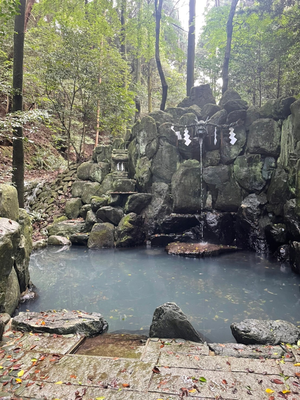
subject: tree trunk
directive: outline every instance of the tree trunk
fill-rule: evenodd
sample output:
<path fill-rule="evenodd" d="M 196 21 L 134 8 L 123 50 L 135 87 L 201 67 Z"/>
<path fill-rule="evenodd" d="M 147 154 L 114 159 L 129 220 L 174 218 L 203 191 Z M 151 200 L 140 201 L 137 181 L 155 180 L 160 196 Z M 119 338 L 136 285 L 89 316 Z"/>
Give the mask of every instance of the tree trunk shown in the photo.
<path fill-rule="evenodd" d="M 152 111 L 152 83 L 151 74 L 152 76 L 151 60 L 149 60 L 148 65 L 148 73 L 147 84 L 148 102 L 148 113 L 151 113 Z"/>
<path fill-rule="evenodd" d="M 164 111 L 165 109 L 166 102 L 167 98 L 168 86 L 165 78 L 160 59 L 160 28 L 161 14 L 163 2 L 163 0 L 155 0 L 155 10 L 156 30 L 155 51 L 155 56 L 157 67 L 161 81 L 162 89 L 162 99 L 160 107 L 160 110 Z"/>
<path fill-rule="evenodd" d="M 27 30 L 27 26 L 31 13 L 34 3 L 35 5 L 35 0 L 27 0 L 27 4 L 26 8 L 25 19 L 24 31 L 26 32 Z"/>
<path fill-rule="evenodd" d="M 22 111 L 23 107 L 23 97 L 22 93 L 23 89 L 23 69 L 24 47 L 24 37 L 25 15 L 25 10 L 26 0 L 20 0 L 19 13 L 15 18 L 14 49 L 13 74 L 13 88 L 14 92 L 13 99 L 13 112 Z M 12 163 L 13 167 L 12 180 L 18 192 L 19 208 L 24 208 L 24 159 L 23 136 L 23 128 L 19 127 L 14 130 L 13 151 L 13 161 Z"/>
<path fill-rule="evenodd" d="M 239 0 L 232 0 L 231 5 L 230 11 L 228 19 L 226 28 L 227 36 L 227 43 L 226 45 L 224 61 L 222 71 L 223 86 L 222 87 L 222 94 L 224 94 L 228 88 L 229 80 L 229 63 L 231 50 L 231 46 L 233 29 L 233 20 L 235 13 L 236 7 Z"/>
<path fill-rule="evenodd" d="M 186 86 L 187 92 L 187 96 L 191 95 L 190 94 L 191 89 L 194 85 L 194 73 L 195 51 L 195 8 L 196 0 L 190 0 L 189 3 L 189 25 L 188 40 L 187 63 L 187 81 Z"/>

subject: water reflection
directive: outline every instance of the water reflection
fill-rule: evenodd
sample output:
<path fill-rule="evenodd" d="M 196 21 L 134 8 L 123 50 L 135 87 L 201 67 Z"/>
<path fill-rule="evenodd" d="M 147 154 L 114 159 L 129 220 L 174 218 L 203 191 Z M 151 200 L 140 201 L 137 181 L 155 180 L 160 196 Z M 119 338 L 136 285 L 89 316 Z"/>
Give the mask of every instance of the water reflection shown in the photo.
<path fill-rule="evenodd" d="M 36 286 L 39 297 L 36 301 L 21 305 L 20 310 L 40 311 L 50 309 L 70 309 L 101 312 L 109 322 L 110 332 L 123 330 L 130 331 L 142 330 L 148 333 L 154 309 L 159 305 L 168 301 L 175 301 L 189 317 L 195 328 L 202 332 L 211 341 L 232 341 L 229 323 L 247 318 L 272 319 L 284 319 L 300 325 L 298 310 L 300 299 L 299 287 L 300 277 L 292 273 L 287 265 L 271 262 L 252 253 L 235 253 L 224 255 L 218 258 L 194 259 L 168 256 L 163 250 L 147 248 L 137 249 L 90 250 L 72 246 L 71 250 L 58 252 L 56 247 L 50 247 L 32 254 L 30 265 L 31 279 Z"/>

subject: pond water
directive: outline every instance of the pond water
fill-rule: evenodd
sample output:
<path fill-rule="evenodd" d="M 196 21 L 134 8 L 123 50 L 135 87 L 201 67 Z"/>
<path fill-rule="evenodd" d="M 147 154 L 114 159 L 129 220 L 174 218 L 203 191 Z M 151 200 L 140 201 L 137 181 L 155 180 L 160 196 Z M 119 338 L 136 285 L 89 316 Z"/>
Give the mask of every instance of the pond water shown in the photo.
<path fill-rule="evenodd" d="M 183 310 L 195 328 L 207 337 L 210 342 L 234 342 L 230 328 L 230 323 L 248 318 L 267 319 L 284 319 L 296 324 L 300 325 L 300 277 L 292 273 L 288 265 L 272 262 L 253 253 L 242 252 L 228 254 L 215 258 L 194 259 L 167 255 L 163 249 L 147 248 L 90 250 L 75 246 L 65 251 L 61 251 L 56 247 L 49 247 L 34 253 L 31 257 L 30 266 L 31 281 L 35 284 L 38 296 L 36 300 L 21 305 L 18 311 L 41 311 L 52 309 L 84 310 L 90 312 L 100 312 L 109 323 L 109 332 L 121 331 L 142 333 L 147 335 L 155 308 L 168 301 L 173 301 Z"/>

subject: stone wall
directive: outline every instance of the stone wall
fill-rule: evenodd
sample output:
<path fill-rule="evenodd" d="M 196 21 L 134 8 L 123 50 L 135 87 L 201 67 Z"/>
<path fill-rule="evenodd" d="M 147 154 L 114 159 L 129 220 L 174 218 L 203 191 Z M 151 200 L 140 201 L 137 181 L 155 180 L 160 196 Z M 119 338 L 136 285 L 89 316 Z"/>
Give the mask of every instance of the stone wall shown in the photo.
<path fill-rule="evenodd" d="M 0 312 L 5 313 L 12 314 L 19 303 L 21 293 L 25 291 L 29 287 L 30 279 L 28 268 L 30 255 L 32 248 L 32 241 L 31 237 L 32 233 L 31 221 L 28 215 L 24 209 L 19 209 L 16 190 L 12 185 L 1 184 L 0 187 Z"/>
<path fill-rule="evenodd" d="M 82 243 L 92 247 L 106 247 L 141 244 L 145 239 L 151 240 L 152 244 L 165 244 L 172 240 L 209 240 L 215 243 L 228 244 L 236 243 L 240 247 L 252 249 L 259 252 L 274 252 L 292 242 L 300 242 L 300 176 L 298 159 L 300 155 L 300 101 L 292 97 L 268 101 L 263 108 L 249 107 L 235 91 L 228 90 L 217 105 L 208 84 L 192 90 L 192 94 L 177 107 L 151 113 L 136 123 L 126 137 L 124 143 L 119 139 L 117 145 L 100 145 L 94 150 L 93 160 L 78 167 L 77 179 L 72 186 L 72 198 L 66 205 L 67 218 L 74 220 L 51 226 L 49 233 L 69 236 L 73 243 Z M 202 158 L 200 152 L 199 140 L 194 140 L 197 121 L 208 120 L 219 127 L 207 126 L 207 132 L 204 137 Z M 230 144 L 228 125 L 234 123 L 235 144 Z M 187 134 L 186 126 L 192 143 L 188 146 L 182 138 Z M 88 240 L 91 232 L 94 240 Z"/>

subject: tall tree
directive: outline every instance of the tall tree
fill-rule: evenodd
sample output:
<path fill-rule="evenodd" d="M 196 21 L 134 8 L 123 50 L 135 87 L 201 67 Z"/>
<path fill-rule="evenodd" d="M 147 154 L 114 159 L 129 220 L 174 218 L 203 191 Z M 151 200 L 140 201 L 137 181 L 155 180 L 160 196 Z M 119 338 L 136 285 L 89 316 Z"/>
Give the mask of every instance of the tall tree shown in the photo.
<path fill-rule="evenodd" d="M 13 67 L 13 112 L 23 111 L 23 71 L 24 49 L 24 40 L 25 12 L 26 0 L 20 0 L 19 11 L 18 15 L 15 16 L 14 50 Z M 23 127 L 19 127 L 14 130 L 13 151 L 13 169 L 12 180 L 17 189 L 18 193 L 19 207 L 24 208 L 24 159 L 23 136 Z"/>
<path fill-rule="evenodd" d="M 155 14 L 156 28 L 155 33 L 156 31 L 155 50 L 155 56 L 157 67 L 161 81 L 162 89 L 162 98 L 160 108 L 160 110 L 164 111 L 166 103 L 168 90 L 168 86 L 165 77 L 160 58 L 160 26 L 163 0 L 155 0 Z"/>
<path fill-rule="evenodd" d="M 223 66 L 222 71 L 223 86 L 222 87 L 222 94 L 225 93 L 228 88 L 229 80 L 229 63 L 231 50 L 231 46 L 233 29 L 233 20 L 235 13 L 237 4 L 239 0 L 232 0 L 231 2 L 231 6 L 229 15 L 226 27 L 227 39 Z"/>
<path fill-rule="evenodd" d="M 196 0 L 190 0 L 189 3 L 189 22 L 188 41 L 187 64 L 187 81 L 186 85 L 187 93 L 187 97 L 188 95 L 189 97 L 191 88 L 194 86 L 194 75 L 195 53 L 195 10 Z"/>

